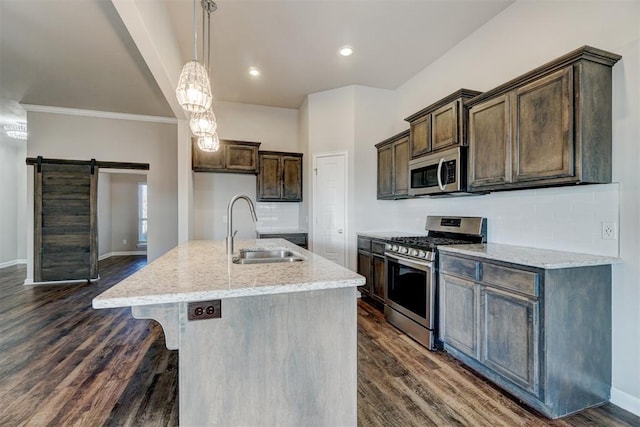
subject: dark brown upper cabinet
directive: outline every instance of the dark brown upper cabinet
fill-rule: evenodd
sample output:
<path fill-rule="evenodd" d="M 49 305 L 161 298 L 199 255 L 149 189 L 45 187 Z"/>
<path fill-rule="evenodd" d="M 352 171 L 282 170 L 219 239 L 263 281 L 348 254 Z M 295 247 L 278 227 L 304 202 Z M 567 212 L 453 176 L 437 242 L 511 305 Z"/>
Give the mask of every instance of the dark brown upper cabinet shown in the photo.
<path fill-rule="evenodd" d="M 192 170 L 196 172 L 214 172 L 235 173 L 258 174 L 258 150 L 261 143 L 257 142 L 252 142 L 229 140 L 220 140 L 220 147 L 218 151 L 210 153 L 200 150 L 197 145 L 197 138 L 192 138 Z"/>
<path fill-rule="evenodd" d="M 410 131 L 409 142 L 411 160 L 430 153 L 455 146 L 466 146 L 465 132 L 466 128 L 466 116 L 464 112 L 464 102 L 480 94 L 481 92 L 465 89 L 461 89 L 406 118 L 410 125 Z"/>
<path fill-rule="evenodd" d="M 376 144 L 378 160 L 377 165 L 377 199 L 399 199 L 408 197 L 409 175 L 408 177 L 409 159 L 409 129 Z"/>
<path fill-rule="evenodd" d="M 615 54 L 585 46 L 466 102 L 469 116 L 469 164 L 468 191 L 506 190 L 583 183 L 611 183 L 612 147 L 612 85 L 611 68 L 621 57 Z"/>
<path fill-rule="evenodd" d="M 298 202 L 302 201 L 302 153 L 292 153 L 268 151 L 260 151 L 258 156 L 259 158 L 259 171 L 257 179 L 257 200 L 263 202 Z"/>

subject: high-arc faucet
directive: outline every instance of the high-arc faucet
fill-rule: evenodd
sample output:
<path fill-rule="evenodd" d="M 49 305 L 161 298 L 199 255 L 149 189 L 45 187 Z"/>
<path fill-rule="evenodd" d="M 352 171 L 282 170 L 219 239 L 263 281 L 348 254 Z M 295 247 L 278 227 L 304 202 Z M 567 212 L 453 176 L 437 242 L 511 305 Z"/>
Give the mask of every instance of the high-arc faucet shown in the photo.
<path fill-rule="evenodd" d="M 255 207 L 252 201 L 248 196 L 244 195 L 234 195 L 229 202 L 227 212 L 227 233 L 226 240 L 227 254 L 232 255 L 234 251 L 234 238 L 238 230 L 233 231 L 232 220 L 233 204 L 239 199 L 244 199 L 248 203 L 253 222 L 256 223 L 257 221 L 257 216 L 255 211 Z"/>

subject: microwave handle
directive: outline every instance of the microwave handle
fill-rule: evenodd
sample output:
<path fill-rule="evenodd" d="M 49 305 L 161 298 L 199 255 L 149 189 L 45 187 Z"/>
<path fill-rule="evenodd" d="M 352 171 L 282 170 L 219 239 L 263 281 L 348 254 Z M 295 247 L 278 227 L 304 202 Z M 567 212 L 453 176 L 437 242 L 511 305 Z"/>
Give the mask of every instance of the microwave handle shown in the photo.
<path fill-rule="evenodd" d="M 441 191 L 445 191 L 445 188 L 442 182 L 441 177 L 441 170 L 445 159 L 442 157 L 438 163 L 437 176 L 438 185 Z"/>

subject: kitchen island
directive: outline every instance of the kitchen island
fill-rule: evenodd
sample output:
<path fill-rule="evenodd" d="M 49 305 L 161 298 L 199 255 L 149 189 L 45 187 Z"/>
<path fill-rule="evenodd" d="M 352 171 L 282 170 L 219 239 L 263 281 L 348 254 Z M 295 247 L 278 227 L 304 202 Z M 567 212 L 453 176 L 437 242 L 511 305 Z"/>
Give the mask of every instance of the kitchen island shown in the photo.
<path fill-rule="evenodd" d="M 355 425 L 357 417 L 357 372 L 356 287 L 364 283 L 364 277 L 281 239 L 236 241 L 236 248 L 276 248 L 290 250 L 305 260 L 296 262 L 256 264 L 233 264 L 231 256 L 227 255 L 223 241 L 191 241 L 180 245 L 92 300 L 94 308 L 132 307 L 133 317 L 154 319 L 163 326 L 167 348 L 179 350 L 179 394 L 180 424 L 185 426 L 208 425 Z"/>

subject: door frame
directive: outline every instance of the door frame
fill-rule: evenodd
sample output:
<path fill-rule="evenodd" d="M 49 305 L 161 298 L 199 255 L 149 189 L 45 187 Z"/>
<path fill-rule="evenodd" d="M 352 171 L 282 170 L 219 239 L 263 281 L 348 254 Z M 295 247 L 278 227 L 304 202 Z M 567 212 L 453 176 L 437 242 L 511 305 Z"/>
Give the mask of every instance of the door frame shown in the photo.
<path fill-rule="evenodd" d="M 317 195 L 317 162 L 319 158 L 334 157 L 342 157 L 345 175 L 344 186 L 344 217 L 345 221 L 343 227 L 343 232 L 344 238 L 343 247 L 345 268 L 348 268 L 349 263 L 348 244 L 347 238 L 349 234 L 349 174 L 348 151 L 335 151 L 333 152 L 326 152 L 313 154 L 312 170 L 310 171 L 312 175 L 312 190 L 313 194 L 312 201 L 312 216 L 311 220 L 312 238 L 309 246 L 312 251 L 317 237 L 317 229 L 316 225 L 318 216 L 317 208 L 318 204 Z"/>

